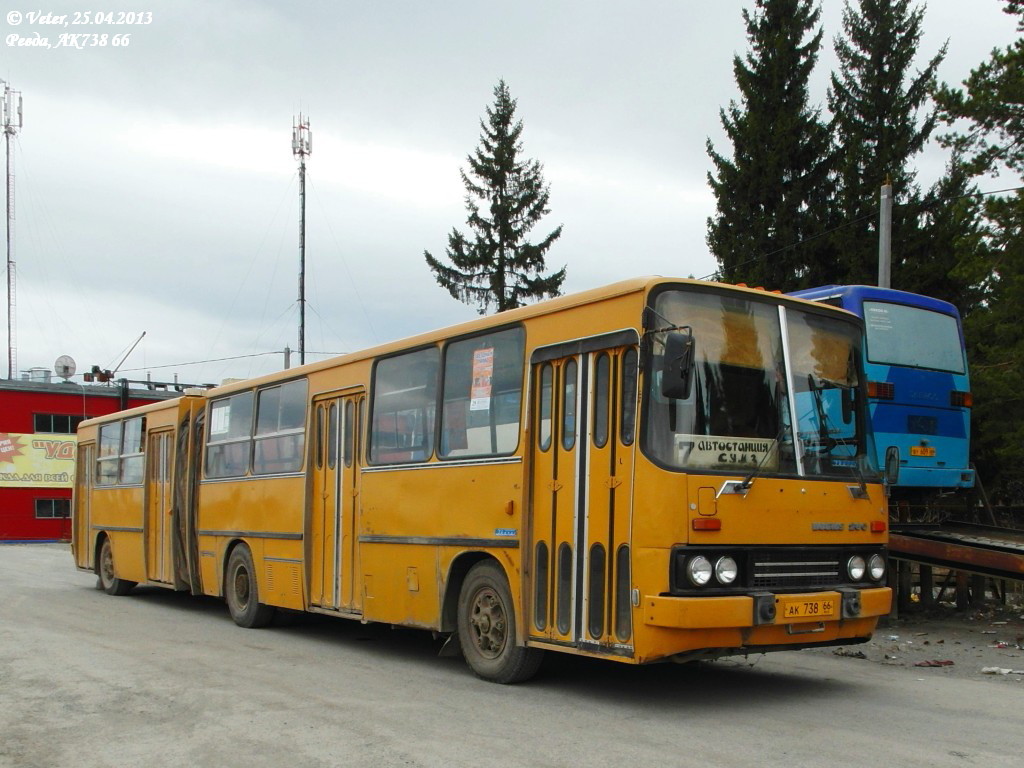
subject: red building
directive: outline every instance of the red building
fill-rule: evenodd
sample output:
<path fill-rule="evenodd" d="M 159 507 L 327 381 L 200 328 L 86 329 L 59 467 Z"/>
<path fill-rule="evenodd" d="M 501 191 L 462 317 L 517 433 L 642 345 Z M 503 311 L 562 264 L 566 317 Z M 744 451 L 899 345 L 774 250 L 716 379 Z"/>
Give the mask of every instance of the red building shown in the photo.
<path fill-rule="evenodd" d="M 48 540 L 71 539 L 70 513 L 76 451 L 76 432 L 79 421 L 131 407 L 179 396 L 180 392 L 167 390 L 164 384 L 132 389 L 125 380 L 114 384 L 82 385 L 70 382 L 52 382 L 47 371 L 36 381 L 0 379 L 0 540 Z"/>

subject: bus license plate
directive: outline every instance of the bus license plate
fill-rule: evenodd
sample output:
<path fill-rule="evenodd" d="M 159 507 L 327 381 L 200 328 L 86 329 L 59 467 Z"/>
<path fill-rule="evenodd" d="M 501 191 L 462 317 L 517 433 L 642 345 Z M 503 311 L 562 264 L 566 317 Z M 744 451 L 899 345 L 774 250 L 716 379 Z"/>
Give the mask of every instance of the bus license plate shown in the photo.
<path fill-rule="evenodd" d="M 910 455 L 917 457 L 935 457 L 936 453 L 936 448 L 929 446 L 910 446 Z"/>
<path fill-rule="evenodd" d="M 835 599 L 821 599 L 791 598 L 789 599 L 780 599 L 780 614 L 783 620 L 789 621 L 800 620 L 817 620 L 831 618 L 835 615 L 836 603 Z"/>

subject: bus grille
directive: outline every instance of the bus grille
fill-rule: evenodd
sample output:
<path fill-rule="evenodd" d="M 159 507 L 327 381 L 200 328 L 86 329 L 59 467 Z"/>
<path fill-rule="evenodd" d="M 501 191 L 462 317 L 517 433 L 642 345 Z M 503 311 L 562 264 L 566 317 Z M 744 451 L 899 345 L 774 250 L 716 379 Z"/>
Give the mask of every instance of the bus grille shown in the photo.
<path fill-rule="evenodd" d="M 836 585 L 840 580 L 840 560 L 834 552 L 772 552 L 758 551 L 754 557 L 753 580 L 752 586 L 757 589 L 774 589 L 828 587 Z"/>

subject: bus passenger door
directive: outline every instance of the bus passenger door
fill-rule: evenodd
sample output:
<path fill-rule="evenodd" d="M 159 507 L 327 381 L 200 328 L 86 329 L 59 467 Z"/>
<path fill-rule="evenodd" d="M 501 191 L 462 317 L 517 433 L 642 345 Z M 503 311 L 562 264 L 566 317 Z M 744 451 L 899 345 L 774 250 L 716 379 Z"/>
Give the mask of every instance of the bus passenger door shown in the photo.
<path fill-rule="evenodd" d="M 630 563 L 629 540 L 636 403 L 637 348 L 631 346 L 603 349 L 534 362 L 531 406 L 533 446 L 530 533 L 529 636 L 598 651 L 618 652 L 630 644 Z"/>
<path fill-rule="evenodd" d="M 622 652 L 631 648 L 631 618 L 630 537 L 637 394 L 638 354 L 635 346 L 592 352 L 589 357 L 588 430 L 580 439 L 587 439 L 586 474 L 586 493 L 583 531 L 585 549 L 580 551 L 585 564 L 581 571 L 585 580 L 580 591 L 582 624 L 577 638 L 581 646 L 597 646 L 609 652 Z"/>
<path fill-rule="evenodd" d="M 361 393 L 317 399 L 314 404 L 314 459 L 312 508 L 310 518 L 310 598 L 313 605 L 332 610 L 353 609 L 353 572 L 355 557 L 355 514 L 358 503 L 358 483 L 357 440 L 359 412 L 363 397 Z"/>
<path fill-rule="evenodd" d="M 171 485 L 172 431 L 149 433 L 146 451 L 146 519 L 145 523 L 146 539 L 146 558 L 147 578 L 151 581 L 168 583 L 174 580 L 171 558 L 171 516 L 172 512 Z"/>
<path fill-rule="evenodd" d="M 73 540 L 76 564 L 80 567 L 94 567 L 91 539 L 91 499 L 93 488 L 94 455 L 95 444 L 78 445 L 74 500 Z"/>

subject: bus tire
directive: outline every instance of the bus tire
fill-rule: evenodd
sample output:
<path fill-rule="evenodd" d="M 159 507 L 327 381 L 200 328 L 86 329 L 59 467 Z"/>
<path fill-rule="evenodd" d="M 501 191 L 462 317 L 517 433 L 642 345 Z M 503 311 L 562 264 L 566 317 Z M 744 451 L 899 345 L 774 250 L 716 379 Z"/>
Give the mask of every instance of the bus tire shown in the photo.
<path fill-rule="evenodd" d="M 97 564 L 98 586 L 108 594 L 118 596 L 127 595 L 137 583 L 116 577 L 115 573 L 111 541 L 108 537 L 104 537 L 101 547 Z"/>
<path fill-rule="evenodd" d="M 225 595 L 231 617 L 237 625 L 246 628 L 258 628 L 267 626 L 274 617 L 274 607 L 260 603 L 255 569 L 249 548 L 244 544 L 239 544 L 232 551 L 228 561 L 225 582 Z"/>
<path fill-rule="evenodd" d="M 514 608 L 507 580 L 501 568 L 494 561 L 483 561 L 472 567 L 461 587 L 458 608 L 458 634 L 464 657 L 474 673 L 480 678 L 497 683 L 508 684 L 527 680 L 537 672 L 543 656 L 542 650 L 516 645 L 516 633 Z"/>

